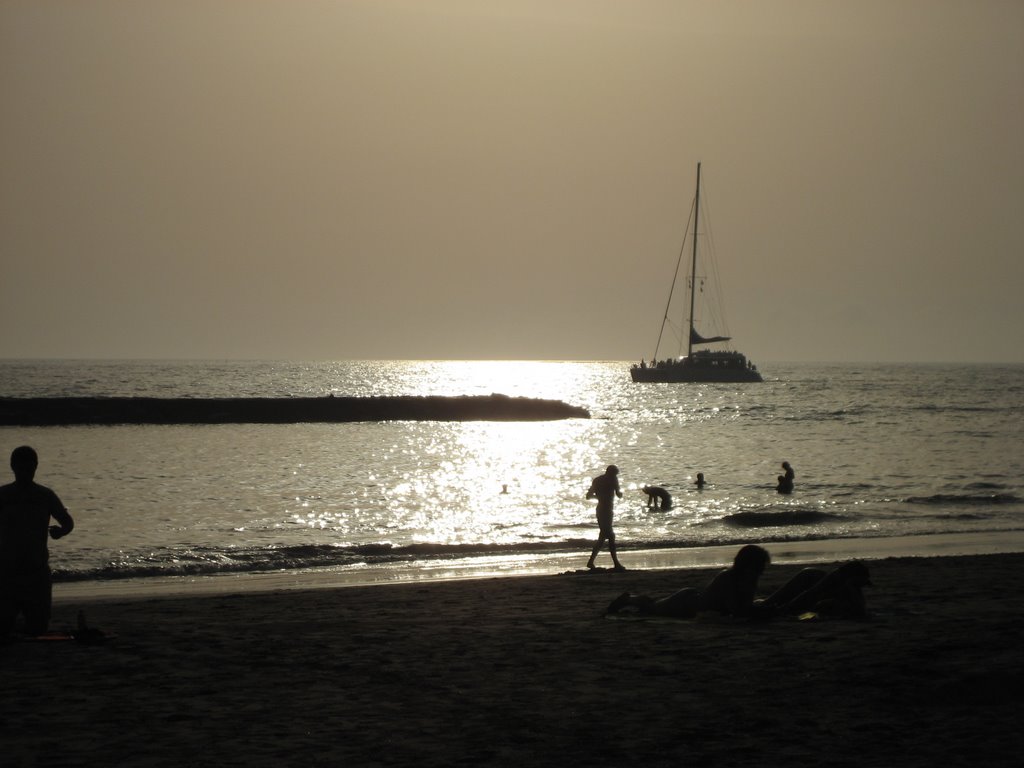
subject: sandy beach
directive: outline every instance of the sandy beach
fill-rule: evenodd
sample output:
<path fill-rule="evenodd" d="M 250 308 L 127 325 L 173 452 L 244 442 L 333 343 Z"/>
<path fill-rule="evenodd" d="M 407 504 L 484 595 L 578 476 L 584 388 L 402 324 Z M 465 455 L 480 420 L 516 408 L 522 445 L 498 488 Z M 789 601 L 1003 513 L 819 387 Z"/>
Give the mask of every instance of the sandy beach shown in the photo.
<path fill-rule="evenodd" d="M 1015 764 L 1024 746 L 1019 722 L 1024 688 L 1024 598 L 1017 581 L 1024 568 L 1024 554 L 873 559 L 868 621 L 822 620 L 751 623 L 710 616 L 689 621 L 608 619 L 602 614 L 609 601 L 624 590 L 658 595 L 707 582 L 709 570 L 635 571 L 142 599 L 55 600 L 53 629 L 71 628 L 80 609 L 92 624 L 118 636 L 101 646 L 67 642 L 17 642 L 1 647 L 4 690 L 0 720 L 5 766 L 178 766 L 190 764 L 264 766 L 485 765 L 962 766 Z M 800 569 L 795 565 L 771 565 L 760 584 L 764 594 Z"/>

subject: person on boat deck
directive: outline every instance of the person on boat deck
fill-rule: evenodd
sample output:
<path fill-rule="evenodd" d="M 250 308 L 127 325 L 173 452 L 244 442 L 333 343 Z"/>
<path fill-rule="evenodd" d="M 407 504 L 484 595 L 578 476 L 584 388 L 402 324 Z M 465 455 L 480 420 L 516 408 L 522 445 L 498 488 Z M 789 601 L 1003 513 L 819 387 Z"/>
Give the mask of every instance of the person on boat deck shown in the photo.
<path fill-rule="evenodd" d="M 625 571 L 624 566 L 618 561 L 616 542 L 613 526 L 613 514 L 614 500 L 616 496 L 621 499 L 623 495 L 619 486 L 618 475 L 619 471 L 617 465 L 609 465 L 605 473 L 594 478 L 590 487 L 586 494 L 586 499 L 598 499 L 596 511 L 599 528 L 599 535 L 587 564 L 587 569 L 595 569 L 595 560 L 605 540 L 609 542 L 609 548 L 615 571 Z"/>
<path fill-rule="evenodd" d="M 636 595 L 626 592 L 617 597 L 607 608 L 607 613 L 614 614 L 626 608 L 636 609 L 640 614 L 682 618 L 691 618 L 702 612 L 714 612 L 731 616 L 747 616 L 752 612 L 758 580 L 770 562 L 770 555 L 764 548 L 753 544 L 743 546 L 735 556 L 732 566 L 718 573 L 705 589 L 683 588 L 665 598 L 656 599 L 643 595 Z"/>
<path fill-rule="evenodd" d="M 669 492 L 665 488 L 657 486 L 644 486 L 642 490 L 648 497 L 647 508 L 667 510 L 672 508 L 672 498 Z"/>
<path fill-rule="evenodd" d="M 784 494 L 791 494 L 794 488 L 795 472 L 788 461 L 783 461 L 782 466 L 786 474 L 778 476 L 777 492 Z"/>
<path fill-rule="evenodd" d="M 704 474 L 699 472 L 696 477 L 694 483 L 698 490 L 702 490 L 706 484 Z"/>

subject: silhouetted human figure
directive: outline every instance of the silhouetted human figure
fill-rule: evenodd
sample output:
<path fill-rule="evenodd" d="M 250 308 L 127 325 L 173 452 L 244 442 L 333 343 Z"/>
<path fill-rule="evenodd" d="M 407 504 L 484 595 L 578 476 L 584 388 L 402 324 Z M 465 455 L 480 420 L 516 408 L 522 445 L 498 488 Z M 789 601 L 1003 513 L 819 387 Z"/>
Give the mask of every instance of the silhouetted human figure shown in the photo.
<path fill-rule="evenodd" d="M 667 510 L 672 508 L 672 498 L 669 492 L 664 488 L 656 486 L 644 486 L 642 490 L 648 496 L 648 500 L 647 504 L 648 508 Z"/>
<path fill-rule="evenodd" d="M 778 482 L 776 490 L 780 493 L 785 494 L 791 494 L 794 488 L 795 473 L 788 461 L 783 461 L 782 464 L 785 474 L 778 476 Z"/>
<path fill-rule="evenodd" d="M 7 638 L 13 630 L 18 614 L 24 614 L 26 634 L 38 635 L 48 631 L 52 597 L 51 574 L 48 561 L 47 535 L 57 540 L 72 531 L 75 522 L 53 490 L 33 482 L 39 459 L 35 450 L 28 446 L 20 446 L 12 452 L 10 462 L 15 478 L 14 482 L 0 487 L 0 638 Z M 51 517 L 59 524 L 50 526 Z"/>
<path fill-rule="evenodd" d="M 610 553 L 614 564 L 614 569 L 620 571 L 625 570 L 617 558 L 616 540 L 613 528 L 613 509 L 615 497 L 622 498 L 622 494 L 618 480 L 618 468 L 614 465 L 609 465 L 604 474 L 595 477 L 586 495 L 587 499 L 597 498 L 598 502 L 596 512 L 599 528 L 599 536 L 588 561 L 587 568 L 592 570 L 595 566 L 595 560 L 605 540 L 608 541 Z"/>
<path fill-rule="evenodd" d="M 635 608 L 640 614 L 685 618 L 692 618 L 701 612 L 712 611 L 731 616 L 746 616 L 752 612 L 758 580 L 770 561 L 769 552 L 757 545 L 745 545 L 737 552 L 731 567 L 718 573 L 704 590 L 693 588 L 683 588 L 667 597 L 656 600 L 647 596 L 623 593 L 608 606 L 607 613 L 617 613 L 625 608 Z"/>
<path fill-rule="evenodd" d="M 867 614 L 863 588 L 872 585 L 868 568 L 861 561 L 850 561 L 829 572 L 816 568 L 804 568 L 788 582 L 767 598 L 756 602 L 755 608 L 778 614 L 797 615 L 810 611 L 848 618 L 864 618 Z"/>
<path fill-rule="evenodd" d="M 701 490 L 705 487 L 706 483 L 703 473 L 697 473 L 697 477 L 694 483 L 697 489 Z"/>

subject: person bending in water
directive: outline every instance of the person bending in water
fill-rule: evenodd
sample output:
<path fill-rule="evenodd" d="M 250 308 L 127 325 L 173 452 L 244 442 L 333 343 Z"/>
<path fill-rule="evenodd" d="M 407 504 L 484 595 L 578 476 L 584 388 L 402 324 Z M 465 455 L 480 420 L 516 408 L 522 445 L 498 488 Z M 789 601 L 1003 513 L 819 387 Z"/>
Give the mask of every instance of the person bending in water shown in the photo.
<path fill-rule="evenodd" d="M 647 596 L 623 593 L 608 606 L 607 613 L 614 614 L 625 608 L 636 609 L 640 614 L 684 618 L 691 618 L 702 612 L 711 611 L 730 616 L 748 616 L 753 611 L 754 601 L 758 580 L 770 561 L 769 552 L 757 545 L 745 545 L 737 552 L 731 567 L 718 573 L 705 589 L 684 588 L 667 597 L 656 600 Z"/>
<path fill-rule="evenodd" d="M 672 508 L 672 498 L 669 492 L 664 488 L 656 486 L 644 486 L 642 490 L 648 497 L 648 508 L 667 510 Z"/>
<path fill-rule="evenodd" d="M 625 571 L 617 557 L 616 541 L 613 526 L 613 512 L 614 500 L 616 496 L 621 499 L 623 495 L 618 482 L 618 468 L 614 465 L 609 465 L 605 473 L 594 478 L 586 495 L 587 499 L 597 498 L 598 502 L 596 512 L 599 528 L 599 535 L 587 564 L 588 569 L 595 569 L 595 560 L 605 540 L 608 541 L 610 553 L 614 564 L 614 571 Z"/>
<path fill-rule="evenodd" d="M 866 601 L 863 594 L 863 588 L 872 584 L 867 566 L 859 561 L 850 561 L 829 572 L 816 568 L 803 569 L 787 583 L 767 598 L 755 602 L 755 609 L 762 613 L 788 615 L 798 615 L 811 611 L 838 617 L 863 619 L 867 616 Z"/>

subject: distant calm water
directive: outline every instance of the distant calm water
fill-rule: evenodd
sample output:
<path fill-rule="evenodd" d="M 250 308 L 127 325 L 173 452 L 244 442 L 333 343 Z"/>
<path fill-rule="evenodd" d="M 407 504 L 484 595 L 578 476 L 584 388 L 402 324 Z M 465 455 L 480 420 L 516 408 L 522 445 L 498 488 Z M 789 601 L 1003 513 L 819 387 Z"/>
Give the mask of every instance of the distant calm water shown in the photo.
<path fill-rule="evenodd" d="M 415 422 L 267 426 L 257 425 L 0 428 L 3 455 L 28 442 L 41 452 L 39 481 L 56 489 L 76 519 L 75 534 L 51 546 L 53 567 L 62 580 L 316 568 L 361 568 L 368 563 L 560 551 L 585 553 L 595 537 L 594 505 L 583 498 L 590 479 L 611 462 L 619 465 L 625 497 L 617 507 L 616 526 L 623 548 L 680 547 L 852 537 L 888 537 L 940 532 L 1024 531 L 1024 366 L 882 365 L 762 365 L 766 383 L 738 385 L 632 384 L 627 363 L 489 362 L 162 362 L 0 361 L 0 393 L 4 396 L 227 396 L 491 394 L 553 398 L 588 407 L 593 419 L 537 423 Z M 648 511 L 640 486 L 660 484 L 672 493 L 676 505 L 668 512 Z M 796 493 L 781 497 L 773 489 L 783 459 L 796 468 Z M 699 470 L 712 485 L 699 493 L 692 484 Z"/>

